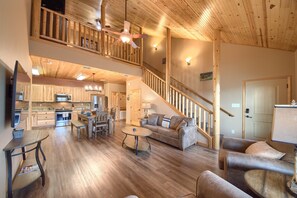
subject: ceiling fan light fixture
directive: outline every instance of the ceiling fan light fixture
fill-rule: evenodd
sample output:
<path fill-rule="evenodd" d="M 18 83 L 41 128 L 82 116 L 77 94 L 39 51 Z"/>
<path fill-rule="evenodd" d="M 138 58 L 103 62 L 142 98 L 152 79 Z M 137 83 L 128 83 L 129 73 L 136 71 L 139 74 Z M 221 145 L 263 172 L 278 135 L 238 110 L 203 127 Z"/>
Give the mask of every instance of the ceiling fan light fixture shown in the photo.
<path fill-rule="evenodd" d="M 129 35 L 125 34 L 122 34 L 120 37 L 121 41 L 124 43 L 129 43 L 130 41 L 130 35 L 128 34 Z M 124 32 L 123 31 L 123 33 L 124 33 Z"/>

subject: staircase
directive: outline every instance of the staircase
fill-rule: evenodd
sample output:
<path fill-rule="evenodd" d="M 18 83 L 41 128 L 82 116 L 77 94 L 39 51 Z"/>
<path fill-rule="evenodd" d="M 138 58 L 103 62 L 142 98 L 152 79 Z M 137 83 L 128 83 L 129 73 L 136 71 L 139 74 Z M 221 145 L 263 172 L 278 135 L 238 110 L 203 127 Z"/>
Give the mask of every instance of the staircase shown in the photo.
<path fill-rule="evenodd" d="M 167 101 L 172 107 L 176 109 L 185 116 L 190 117 L 195 119 L 198 127 L 198 131 L 207 141 L 207 146 L 212 149 L 213 143 L 213 138 L 212 134 L 213 124 L 213 112 L 200 102 L 195 98 L 197 98 L 211 105 L 212 105 L 212 102 L 203 97 L 190 88 L 186 86 L 182 83 L 171 77 L 171 83 L 169 91 L 169 100 Z M 165 86 L 164 74 L 163 74 L 157 70 L 153 69 L 152 70 L 148 69 L 149 65 L 145 63 L 144 66 L 143 78 L 143 82 L 156 92 L 158 94 L 165 99 L 166 97 Z M 221 108 L 221 111 L 232 117 L 235 117 L 231 113 Z"/>

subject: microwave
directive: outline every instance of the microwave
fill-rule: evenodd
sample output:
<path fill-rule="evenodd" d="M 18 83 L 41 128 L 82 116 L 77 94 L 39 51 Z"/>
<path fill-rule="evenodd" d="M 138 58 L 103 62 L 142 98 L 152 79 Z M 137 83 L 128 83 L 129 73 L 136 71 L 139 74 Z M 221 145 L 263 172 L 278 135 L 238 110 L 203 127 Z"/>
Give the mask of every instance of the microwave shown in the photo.
<path fill-rule="evenodd" d="M 58 102 L 71 102 L 72 100 L 72 96 L 68 94 L 56 94 L 55 97 L 55 101 Z"/>

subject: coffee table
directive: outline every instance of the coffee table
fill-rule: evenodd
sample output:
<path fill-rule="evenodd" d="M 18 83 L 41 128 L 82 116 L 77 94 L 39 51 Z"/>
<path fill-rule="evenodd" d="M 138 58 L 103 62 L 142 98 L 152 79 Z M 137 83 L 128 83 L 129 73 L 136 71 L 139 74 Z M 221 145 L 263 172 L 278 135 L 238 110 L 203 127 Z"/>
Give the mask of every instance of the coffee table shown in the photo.
<path fill-rule="evenodd" d="M 152 133 L 152 131 L 148 129 L 140 127 L 132 126 L 127 126 L 123 128 L 122 127 L 122 131 L 125 135 L 125 136 L 122 142 L 122 147 L 125 145 L 130 148 L 134 149 L 136 155 L 138 154 L 138 150 L 144 151 L 151 150 L 151 146 L 149 142 L 147 137 L 151 135 Z M 141 137 L 145 139 L 147 141 L 139 141 L 139 137 Z"/>
<path fill-rule="evenodd" d="M 288 198 L 293 197 L 286 188 L 287 181 L 289 181 L 292 177 L 293 176 L 288 176 L 283 174 L 271 171 L 263 170 L 250 170 L 245 173 L 244 177 L 245 181 L 249 188 L 259 196 L 262 197 L 267 197 Z"/>

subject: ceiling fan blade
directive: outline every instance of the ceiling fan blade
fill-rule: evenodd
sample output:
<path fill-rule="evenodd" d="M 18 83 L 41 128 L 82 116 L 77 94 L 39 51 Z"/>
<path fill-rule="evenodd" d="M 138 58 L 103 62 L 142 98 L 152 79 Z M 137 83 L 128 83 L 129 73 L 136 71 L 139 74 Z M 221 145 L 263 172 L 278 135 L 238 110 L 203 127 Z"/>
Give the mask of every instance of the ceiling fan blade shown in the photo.
<path fill-rule="evenodd" d="M 149 36 L 146 34 L 134 34 L 133 33 L 132 38 L 146 38 Z"/>
<path fill-rule="evenodd" d="M 139 48 L 131 39 L 129 43 L 133 48 Z"/>
<path fill-rule="evenodd" d="M 102 28 L 102 31 L 104 31 L 117 35 L 121 35 L 121 33 L 114 30 L 110 28 Z"/>
<path fill-rule="evenodd" d="M 130 22 L 126 21 L 124 21 L 124 30 L 125 32 L 129 32 L 130 28 Z"/>

